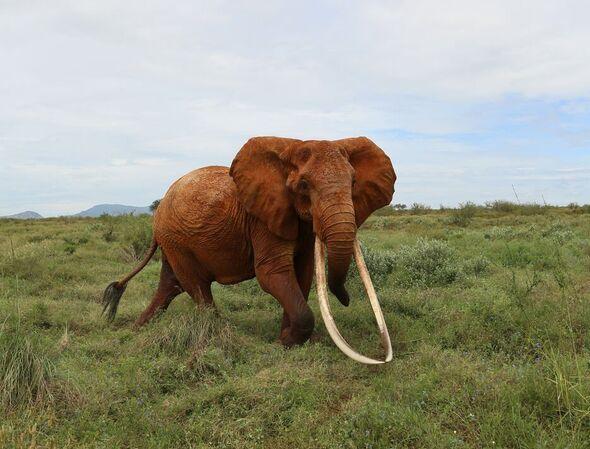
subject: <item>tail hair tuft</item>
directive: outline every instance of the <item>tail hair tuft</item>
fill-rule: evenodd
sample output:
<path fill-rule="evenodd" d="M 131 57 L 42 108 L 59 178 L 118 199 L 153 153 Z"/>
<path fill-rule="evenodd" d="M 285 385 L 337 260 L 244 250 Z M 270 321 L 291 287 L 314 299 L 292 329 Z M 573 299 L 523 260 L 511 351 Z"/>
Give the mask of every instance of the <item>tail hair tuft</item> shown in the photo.
<path fill-rule="evenodd" d="M 102 302 L 103 306 L 102 315 L 106 314 L 106 318 L 110 323 L 114 320 L 120 300 L 126 288 L 126 284 L 121 285 L 117 280 L 108 285 L 103 294 Z"/>

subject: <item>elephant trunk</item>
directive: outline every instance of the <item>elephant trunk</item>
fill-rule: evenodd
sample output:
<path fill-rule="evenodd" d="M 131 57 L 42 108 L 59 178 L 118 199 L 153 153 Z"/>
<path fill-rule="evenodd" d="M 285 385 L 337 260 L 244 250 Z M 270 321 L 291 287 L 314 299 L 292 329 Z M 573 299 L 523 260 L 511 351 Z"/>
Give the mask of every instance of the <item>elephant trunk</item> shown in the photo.
<path fill-rule="evenodd" d="M 324 209 L 321 220 L 322 224 L 322 240 L 326 243 L 328 266 L 328 285 L 330 290 L 339 300 L 343 305 L 348 306 L 349 302 L 349 295 L 344 286 L 354 251 L 354 244 L 357 230 L 353 205 L 351 201 L 341 203 L 332 204 Z"/>

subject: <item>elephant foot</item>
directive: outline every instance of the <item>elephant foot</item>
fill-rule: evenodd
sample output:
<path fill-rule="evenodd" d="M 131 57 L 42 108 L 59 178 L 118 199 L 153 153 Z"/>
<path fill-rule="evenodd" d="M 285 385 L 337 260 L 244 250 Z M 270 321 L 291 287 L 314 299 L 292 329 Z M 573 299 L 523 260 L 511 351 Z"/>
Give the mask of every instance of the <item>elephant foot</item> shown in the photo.
<path fill-rule="evenodd" d="M 148 320 L 141 317 L 135 321 L 133 325 L 133 329 L 137 331 L 138 330 L 144 325 L 145 325 Z"/>
<path fill-rule="evenodd" d="M 310 339 L 313 329 L 305 330 L 293 329 L 290 326 L 285 328 L 281 331 L 279 339 L 282 344 L 285 348 L 290 348 L 296 345 L 301 345 Z"/>

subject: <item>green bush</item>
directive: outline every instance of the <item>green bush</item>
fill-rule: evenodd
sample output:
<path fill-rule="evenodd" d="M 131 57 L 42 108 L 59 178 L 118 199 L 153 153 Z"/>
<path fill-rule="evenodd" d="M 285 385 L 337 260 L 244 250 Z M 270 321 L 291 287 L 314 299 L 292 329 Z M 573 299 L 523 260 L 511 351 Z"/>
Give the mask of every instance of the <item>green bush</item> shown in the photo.
<path fill-rule="evenodd" d="M 508 201 L 500 200 L 490 202 L 486 202 L 486 207 L 494 211 L 504 213 L 516 213 L 520 215 L 539 215 L 544 214 L 551 208 L 548 206 L 542 206 L 536 203 L 530 203 L 516 204 L 512 202 Z"/>
<path fill-rule="evenodd" d="M 471 259 L 466 260 L 463 265 L 463 270 L 466 274 L 470 274 L 478 277 L 484 274 L 488 269 L 491 263 L 489 259 L 482 255 L 481 255 Z"/>
<path fill-rule="evenodd" d="M 102 236 L 105 241 L 105 242 L 110 243 L 116 240 L 116 238 L 113 225 L 109 223 L 109 224 L 105 225 L 104 229 L 102 231 Z"/>
<path fill-rule="evenodd" d="M 373 212 L 373 216 L 390 216 L 395 214 L 396 212 L 395 206 L 388 205 Z"/>
<path fill-rule="evenodd" d="M 495 240 L 503 239 L 510 240 L 516 236 L 516 232 L 513 227 L 507 226 L 495 226 L 491 228 L 490 227 L 489 231 L 484 234 L 484 237 L 488 239 Z"/>
<path fill-rule="evenodd" d="M 389 251 L 381 251 L 372 249 L 361 243 L 361 249 L 366 265 L 375 288 L 379 288 L 384 285 L 388 277 L 393 271 L 395 264 L 395 258 L 393 253 Z M 353 263 L 350 270 L 349 279 L 360 283 L 360 277 L 357 266 Z"/>
<path fill-rule="evenodd" d="M 522 215 L 541 215 L 546 213 L 549 209 L 549 207 L 540 205 L 535 203 L 529 203 L 527 204 L 523 204 L 518 207 L 517 211 Z"/>
<path fill-rule="evenodd" d="M 472 202 L 467 202 L 459 205 L 461 206 L 453 212 L 449 220 L 450 224 L 465 227 L 469 225 L 473 219 L 476 213 L 477 209 L 477 205 Z"/>
<path fill-rule="evenodd" d="M 506 244 L 500 254 L 501 263 L 506 267 L 514 268 L 516 267 L 523 268 L 533 263 L 534 257 L 528 244 L 522 243 L 518 243 L 512 245 Z"/>
<path fill-rule="evenodd" d="M 561 221 L 555 221 L 546 229 L 540 234 L 545 238 L 552 240 L 560 245 L 562 245 L 571 240 L 575 235 L 572 229 Z"/>
<path fill-rule="evenodd" d="M 492 210 L 497 212 L 510 213 L 515 211 L 518 207 L 518 205 L 512 202 L 503 200 L 494 200 L 496 201 L 487 202 L 485 203 L 488 208 Z"/>
<path fill-rule="evenodd" d="M 383 230 L 387 221 L 386 217 L 378 216 L 373 221 L 371 225 L 371 229 L 376 230 Z"/>
<path fill-rule="evenodd" d="M 427 205 L 420 203 L 413 203 L 411 206 L 410 210 L 412 214 L 423 214 L 427 213 L 431 211 L 431 207 Z"/>
<path fill-rule="evenodd" d="M 455 251 L 445 242 L 437 240 L 431 240 L 419 239 L 415 245 L 409 246 L 402 246 L 394 255 L 394 262 L 397 282 L 407 287 L 414 286 L 427 287 L 447 285 L 455 281 L 459 275 L 460 271 Z"/>

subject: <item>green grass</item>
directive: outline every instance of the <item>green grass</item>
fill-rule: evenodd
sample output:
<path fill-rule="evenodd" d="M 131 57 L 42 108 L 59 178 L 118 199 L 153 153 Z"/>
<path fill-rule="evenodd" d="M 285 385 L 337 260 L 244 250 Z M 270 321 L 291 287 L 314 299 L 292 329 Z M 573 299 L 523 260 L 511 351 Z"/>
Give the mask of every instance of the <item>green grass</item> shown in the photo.
<path fill-rule="evenodd" d="M 0 220 L 0 448 L 205 448 L 587 448 L 590 438 L 590 222 L 586 206 L 562 208 L 495 202 L 484 208 L 467 203 L 457 210 L 431 210 L 418 204 L 404 212 L 379 211 L 359 232 L 367 262 L 375 282 L 392 336 L 394 360 L 379 368 L 360 365 L 344 357 L 331 341 L 320 319 L 315 293 L 309 298 L 318 322 L 310 343 L 285 351 L 277 342 L 282 312 L 276 300 L 262 292 L 254 280 L 235 286 L 213 286 L 219 313 L 197 310 L 188 296 L 180 295 L 165 313 L 137 332 L 131 327 L 158 285 L 159 261 L 153 261 L 129 285 L 112 324 L 100 317 L 102 290 L 110 282 L 129 270 L 150 244 L 150 217 L 55 218 L 37 221 Z M 332 306 L 342 332 L 356 349 L 373 356 L 380 356 L 376 326 L 354 269 L 348 283 L 354 299 L 347 309 L 334 300 Z"/>

